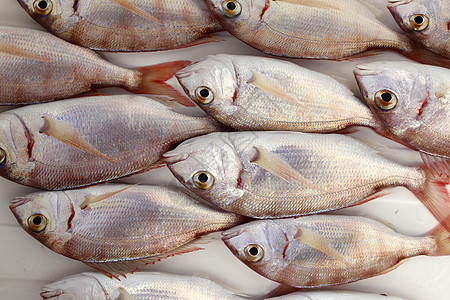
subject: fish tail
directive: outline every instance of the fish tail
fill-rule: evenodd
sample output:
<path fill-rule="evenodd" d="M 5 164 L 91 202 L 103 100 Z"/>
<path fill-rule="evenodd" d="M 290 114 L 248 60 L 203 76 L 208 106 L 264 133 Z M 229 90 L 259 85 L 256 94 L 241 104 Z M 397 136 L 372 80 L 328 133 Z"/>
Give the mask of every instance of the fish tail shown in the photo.
<path fill-rule="evenodd" d="M 443 227 L 450 231 L 450 199 L 449 194 L 445 186 L 450 183 L 449 178 L 435 177 L 435 172 L 429 168 L 425 166 L 421 167 L 425 172 L 427 177 L 425 181 L 419 189 L 410 189 L 415 195 L 427 208 L 435 217 L 439 221 Z"/>
<path fill-rule="evenodd" d="M 131 92 L 152 95 L 161 95 L 171 97 L 171 101 L 175 101 L 184 106 L 190 107 L 194 107 L 195 104 L 170 85 L 165 82 L 173 77 L 175 73 L 189 65 L 191 61 L 176 61 L 170 62 L 144 67 L 134 69 L 141 73 L 142 79 L 138 87 L 130 90 Z"/>
<path fill-rule="evenodd" d="M 418 62 L 426 64 L 450 68 L 450 59 L 433 52 L 421 45 L 416 43 L 408 38 L 409 39 L 404 41 L 404 46 L 399 49 L 399 52 L 404 55 Z"/>
<path fill-rule="evenodd" d="M 432 231 L 431 235 L 434 236 L 434 237 L 436 241 L 437 247 L 435 251 L 432 255 L 440 256 L 441 255 L 450 255 L 450 232 L 445 228 L 441 225 L 439 225 Z"/>

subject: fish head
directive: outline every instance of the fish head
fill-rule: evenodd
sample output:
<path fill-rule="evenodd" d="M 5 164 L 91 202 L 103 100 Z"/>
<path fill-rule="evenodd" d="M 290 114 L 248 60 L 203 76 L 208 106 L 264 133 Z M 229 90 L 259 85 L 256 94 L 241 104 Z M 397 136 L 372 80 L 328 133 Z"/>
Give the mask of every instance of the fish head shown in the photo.
<path fill-rule="evenodd" d="M 69 231 L 71 227 L 71 222 L 75 213 L 70 200 L 64 192 L 39 192 L 37 193 L 29 194 L 23 197 L 17 197 L 10 202 L 10 209 L 23 229 L 39 241 L 56 252 L 62 248 L 70 235 Z"/>
<path fill-rule="evenodd" d="M 29 153 L 30 149 L 30 136 L 23 124 L 17 116 L 6 112 L 1 115 L 0 120 L 0 175 L 6 178 L 17 181 L 21 179 L 25 175 L 24 171 L 29 165 L 30 158 Z"/>
<path fill-rule="evenodd" d="M 255 271 L 266 277 L 268 272 L 273 272 L 279 267 L 283 260 L 283 254 L 287 244 L 284 232 L 281 227 L 276 224 L 273 220 L 260 220 L 241 225 L 228 230 L 222 233 L 222 240 L 234 255 Z"/>
<path fill-rule="evenodd" d="M 260 26 L 259 22 L 251 22 L 249 21 L 259 20 L 263 15 L 266 9 L 266 0 L 206 0 L 206 2 L 212 12 L 224 28 L 232 34 L 239 33 L 242 29 L 247 30 L 251 27 L 256 26 Z"/>
<path fill-rule="evenodd" d="M 177 73 L 176 77 L 186 93 L 197 105 L 210 115 L 221 120 L 223 116 L 231 115 L 235 110 L 234 99 L 237 93 L 238 85 L 235 68 L 231 59 L 228 55 L 215 55 L 213 56 L 208 56 L 201 60 L 195 62 Z"/>
<path fill-rule="evenodd" d="M 424 107 L 430 98 L 430 93 L 426 76 L 420 71 L 420 64 L 405 62 L 376 62 L 361 65 L 357 65 L 357 68 L 354 72 L 359 88 L 368 105 L 381 121 L 387 127 L 396 135 L 401 136 L 401 132 L 410 128 L 414 127 L 420 118 Z"/>
<path fill-rule="evenodd" d="M 108 299 L 106 296 L 105 291 L 100 284 L 98 280 L 94 277 L 89 275 L 89 272 L 80 274 L 66 277 L 58 281 L 54 282 L 42 287 L 42 291 L 40 294 L 43 299 L 62 300 L 74 300 L 83 299 L 104 300 Z"/>
<path fill-rule="evenodd" d="M 70 0 L 17 0 L 19 3 L 31 17 L 49 31 L 54 32 L 63 32 L 78 20 L 77 10 L 78 8 L 78 1 Z"/>
<path fill-rule="evenodd" d="M 242 164 L 233 145 L 230 141 L 227 133 L 213 133 L 205 136 L 198 137 L 185 141 L 173 150 L 163 154 L 163 158 L 169 169 L 179 181 L 186 187 L 207 201 L 225 209 L 234 200 L 242 197 L 243 192 L 239 187 L 239 182 L 242 171 Z"/>

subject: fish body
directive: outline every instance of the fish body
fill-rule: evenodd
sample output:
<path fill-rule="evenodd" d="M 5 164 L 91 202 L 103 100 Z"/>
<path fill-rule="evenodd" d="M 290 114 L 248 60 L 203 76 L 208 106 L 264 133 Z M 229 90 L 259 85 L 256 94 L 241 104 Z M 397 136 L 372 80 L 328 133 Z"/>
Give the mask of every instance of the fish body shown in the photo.
<path fill-rule="evenodd" d="M 182 103 L 190 102 L 175 90 L 162 82 L 173 76 L 176 71 L 186 66 L 190 62 L 180 61 L 135 69 L 126 69 L 112 64 L 99 57 L 95 52 L 69 43 L 56 37 L 49 33 L 35 30 L 0 26 L 0 67 L 2 71 L 0 75 L 0 105 L 11 104 L 26 104 L 50 101 L 69 97 L 101 87 L 123 87 L 133 92 L 152 94 L 164 94 L 172 97 Z"/>
<path fill-rule="evenodd" d="M 148 169 L 161 159 L 161 154 L 171 149 L 173 145 L 193 136 L 209 133 L 221 129 L 220 125 L 209 117 L 192 117 L 174 112 L 166 106 L 146 97 L 131 95 L 120 95 L 118 96 L 99 96 L 87 98 L 64 100 L 51 103 L 37 104 L 7 111 L 0 115 L 0 175 L 18 183 L 42 189 L 62 189 L 87 185 L 106 181 Z"/>
<path fill-rule="evenodd" d="M 147 258 L 156 258 L 152 262 L 162 258 L 201 249 L 197 247 L 187 248 L 179 248 L 205 234 L 229 228 L 242 222 L 242 218 L 230 213 L 224 212 L 205 206 L 178 189 L 166 187 L 150 186 L 134 186 L 119 184 L 107 184 L 84 189 L 34 193 L 12 200 L 10 208 L 21 226 L 36 239 L 55 252 L 88 264 L 110 275 L 127 271 L 134 271 L 149 261 L 137 266 L 134 261 Z M 115 267 L 122 262 L 122 267 Z"/>
<path fill-rule="evenodd" d="M 406 35 L 395 32 L 376 19 L 369 9 L 356 0 L 346 0 L 342 1 L 326 0 L 315 1 L 305 0 L 296 1 L 254 0 L 234 0 L 230 1 L 216 0 L 207 0 L 208 6 L 227 31 L 246 43 L 266 53 L 281 56 L 300 58 L 321 59 L 332 59 L 336 60 L 355 55 L 371 49 L 382 48 L 396 50 L 415 59 L 421 59 L 423 54 L 414 47 Z M 441 61 L 435 63 L 450 65 L 448 61 Z"/>
<path fill-rule="evenodd" d="M 420 237 L 412 237 L 400 234 L 385 225 L 365 217 L 345 216 L 317 215 L 298 218 L 254 221 L 237 227 L 224 232 L 222 239 L 233 254 L 256 272 L 267 278 L 286 285 L 304 288 L 320 287 L 343 284 L 382 274 L 394 269 L 403 260 L 410 257 L 421 255 L 450 255 L 449 234 L 444 230 L 435 231 L 432 236 Z"/>
<path fill-rule="evenodd" d="M 380 155 L 372 148 L 351 137 L 333 134 L 317 134 L 293 132 L 235 132 L 233 133 L 215 133 L 191 139 L 182 143 L 173 150 L 163 154 L 164 160 L 173 174 L 181 183 L 204 199 L 226 210 L 255 218 L 276 218 L 324 212 L 362 203 L 387 193 L 383 189 L 400 185 L 405 186 L 418 196 L 435 214 L 440 221 L 447 222 L 449 214 L 448 204 L 449 196 L 445 188 L 445 181 L 433 181 L 424 170 L 414 167 L 404 166 L 387 159 Z M 429 207 L 435 202 L 445 205 L 446 209 Z"/>
<path fill-rule="evenodd" d="M 358 65 L 354 73 L 362 94 L 373 111 L 387 128 L 395 135 L 412 147 L 426 154 L 450 160 L 450 73 L 449 69 L 403 61 L 399 62 L 378 62 Z"/>
<path fill-rule="evenodd" d="M 206 112 L 219 121 L 240 130 L 270 130 L 316 132 L 332 132 L 351 126 L 367 126 L 381 131 L 383 127 L 367 106 L 362 103 L 345 85 L 324 74 L 306 69 L 290 62 L 260 57 L 230 55 L 220 54 L 204 58 L 177 72 L 176 76 L 188 96 L 194 101 Z M 206 90 L 209 96 L 206 100 L 200 93 Z"/>
<path fill-rule="evenodd" d="M 129 275 L 119 281 L 107 277 L 100 273 L 86 272 L 79 274 L 66 277 L 43 287 L 41 295 L 44 299 L 62 300 L 69 296 L 75 299 L 89 299 L 96 300 L 119 299 L 127 299 L 125 295 L 130 296 L 128 299 L 143 300 L 172 299 L 177 300 L 200 299 L 245 299 L 238 296 L 214 282 L 204 278 L 154 272 L 142 272 Z"/>
<path fill-rule="evenodd" d="M 202 0 L 187 0 L 183 1 L 171 0 L 167 1 L 151 0 L 76 0 L 43 0 L 38 2 L 44 8 L 38 7 L 36 0 L 18 0 L 21 6 L 39 23 L 49 31 L 63 39 L 95 50 L 110 51 L 145 51 L 162 50 L 182 47 L 202 42 L 198 41 L 209 33 L 221 30 L 220 25 L 209 12 Z"/>
<path fill-rule="evenodd" d="M 390 0 L 388 8 L 399 26 L 413 39 L 421 43 L 430 50 L 450 59 L 450 2 L 446 0 Z"/>

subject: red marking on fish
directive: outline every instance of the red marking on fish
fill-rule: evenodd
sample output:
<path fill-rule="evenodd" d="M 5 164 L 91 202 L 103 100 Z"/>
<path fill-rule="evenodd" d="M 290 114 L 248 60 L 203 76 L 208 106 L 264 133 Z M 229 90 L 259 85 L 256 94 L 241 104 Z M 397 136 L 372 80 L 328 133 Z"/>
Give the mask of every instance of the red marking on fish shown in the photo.
<path fill-rule="evenodd" d="M 422 106 L 419 109 L 417 116 L 417 119 L 420 119 L 422 114 L 423 114 L 423 111 L 428 102 L 430 98 L 430 97 L 428 94 L 427 96 L 423 103 L 422 102 Z"/>
<path fill-rule="evenodd" d="M 237 182 L 237 188 L 239 189 L 243 189 L 243 181 L 242 177 L 243 173 L 243 169 L 241 167 L 241 171 L 240 169 Z"/>
<path fill-rule="evenodd" d="M 289 245 L 289 243 L 290 243 L 288 238 L 286 234 L 286 233 L 283 232 L 284 235 L 286 240 L 286 244 L 282 253 L 283 257 L 283 259 L 285 258 L 287 249 Z"/>
<path fill-rule="evenodd" d="M 28 160 L 30 161 L 34 161 L 34 159 L 32 159 L 32 153 L 35 142 L 33 135 L 29 130 L 26 125 L 25 123 L 19 115 L 15 114 L 14 114 L 19 120 L 22 125 L 24 130 L 24 134 L 27 140 L 27 148 Z"/>
<path fill-rule="evenodd" d="M 260 18 L 260 21 L 262 21 L 262 19 L 265 13 L 268 9 L 270 6 L 270 0 L 266 0 L 265 2 L 265 6 L 262 11 Z"/>
<path fill-rule="evenodd" d="M 75 0 L 73 6 L 74 14 L 77 13 L 78 8 L 78 4 L 79 0 Z"/>
<path fill-rule="evenodd" d="M 67 230 L 70 230 L 72 226 L 72 221 L 75 215 L 75 212 L 73 204 L 70 201 L 71 214 L 69 218 L 68 217 L 68 221 Z"/>
<path fill-rule="evenodd" d="M 447 25 L 448 30 L 450 31 L 450 20 Z"/>

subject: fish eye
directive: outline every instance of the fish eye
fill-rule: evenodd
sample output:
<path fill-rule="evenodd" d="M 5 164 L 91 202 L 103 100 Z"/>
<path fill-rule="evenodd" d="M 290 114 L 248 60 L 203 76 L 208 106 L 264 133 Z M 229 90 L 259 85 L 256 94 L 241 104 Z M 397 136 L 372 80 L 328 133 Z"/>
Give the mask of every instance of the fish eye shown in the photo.
<path fill-rule="evenodd" d="M 232 0 L 227 0 L 229 1 L 223 1 L 222 4 L 222 10 L 227 17 L 233 17 L 238 16 L 241 12 L 242 8 L 240 4 L 236 1 Z"/>
<path fill-rule="evenodd" d="M 206 190 L 207 189 L 211 188 L 215 181 L 214 176 L 208 172 L 204 171 L 201 171 L 194 174 L 193 179 L 194 183 L 198 188 Z"/>
<path fill-rule="evenodd" d="M 429 23 L 429 18 L 422 14 L 414 14 L 416 15 L 412 15 L 409 20 L 410 22 L 410 24 L 413 30 L 417 31 L 421 31 L 427 28 Z"/>
<path fill-rule="evenodd" d="M 214 101 L 214 95 L 212 91 L 208 88 L 203 86 L 198 88 L 197 88 L 195 92 L 196 98 L 197 101 L 204 105 L 209 104 Z"/>
<path fill-rule="evenodd" d="M 40 214 L 34 214 L 28 218 L 28 225 L 31 230 L 35 232 L 40 232 L 44 230 L 46 228 L 47 224 L 47 219 L 44 215 Z"/>
<path fill-rule="evenodd" d="M 36 0 L 33 5 L 34 9 L 36 13 L 42 16 L 45 16 L 51 13 L 53 6 L 52 2 L 48 0 Z"/>
<path fill-rule="evenodd" d="M 393 109 L 397 105 L 398 101 L 398 99 L 396 95 L 392 92 L 387 90 L 380 90 L 382 91 L 378 91 L 375 95 L 375 102 L 378 107 L 383 110 L 386 111 Z"/>
<path fill-rule="evenodd" d="M 0 167 L 5 163 L 6 159 L 6 152 L 2 149 L 0 147 Z"/>
<path fill-rule="evenodd" d="M 245 246 L 244 252 L 246 256 L 247 259 L 251 262 L 257 262 L 261 260 L 264 256 L 264 251 L 262 247 L 256 244 L 251 244 L 246 247 Z"/>

